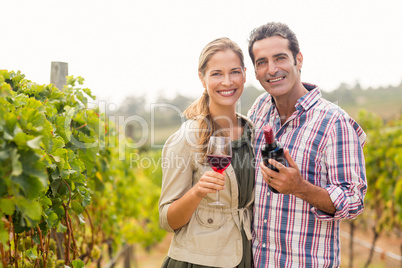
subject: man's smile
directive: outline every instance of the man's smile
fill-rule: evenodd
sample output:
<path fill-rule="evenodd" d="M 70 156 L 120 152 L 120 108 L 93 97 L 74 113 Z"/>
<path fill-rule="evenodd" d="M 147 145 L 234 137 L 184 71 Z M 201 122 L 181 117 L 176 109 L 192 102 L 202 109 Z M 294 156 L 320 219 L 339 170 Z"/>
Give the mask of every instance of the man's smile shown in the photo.
<path fill-rule="evenodd" d="M 283 77 L 279 77 L 270 79 L 267 80 L 268 83 L 272 83 L 280 81 L 286 78 L 284 77 L 286 76 L 281 76 Z"/>

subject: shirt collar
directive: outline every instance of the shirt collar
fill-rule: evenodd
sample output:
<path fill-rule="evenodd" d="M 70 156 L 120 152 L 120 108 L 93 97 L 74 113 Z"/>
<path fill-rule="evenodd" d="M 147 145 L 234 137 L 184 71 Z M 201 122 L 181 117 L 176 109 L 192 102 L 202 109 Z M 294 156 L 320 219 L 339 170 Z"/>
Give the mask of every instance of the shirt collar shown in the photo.
<path fill-rule="evenodd" d="M 322 95 L 319 87 L 313 84 L 307 83 L 303 83 L 303 85 L 308 91 L 308 93 L 299 98 L 296 104 L 295 105 L 296 110 L 298 110 L 302 109 L 307 110 L 320 99 Z M 276 106 L 274 98 L 270 95 L 269 96 L 273 106 Z"/>
<path fill-rule="evenodd" d="M 295 106 L 296 110 L 301 109 L 307 110 L 311 108 L 321 97 L 321 93 L 319 87 L 313 84 L 305 83 L 303 83 L 303 85 L 308 91 L 308 93 L 299 98 Z"/>

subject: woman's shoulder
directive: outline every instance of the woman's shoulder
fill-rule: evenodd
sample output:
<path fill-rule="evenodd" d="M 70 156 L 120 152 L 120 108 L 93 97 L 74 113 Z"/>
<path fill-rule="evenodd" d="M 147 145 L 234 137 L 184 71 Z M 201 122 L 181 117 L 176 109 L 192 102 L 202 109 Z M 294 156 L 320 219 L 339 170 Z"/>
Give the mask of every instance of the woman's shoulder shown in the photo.
<path fill-rule="evenodd" d="M 197 132 L 198 134 L 200 130 L 199 130 L 197 122 L 194 120 L 185 120 L 187 121 L 183 122 L 179 129 L 168 138 L 166 142 L 164 147 L 175 145 L 187 146 L 192 147 L 198 145 L 197 141 L 198 137 Z"/>
<path fill-rule="evenodd" d="M 253 122 L 248 117 L 241 114 L 237 113 L 237 116 L 242 119 L 245 123 L 245 127 L 246 125 L 244 132 L 246 139 L 251 142 L 252 145 L 254 141 L 254 134 L 255 126 Z"/>
<path fill-rule="evenodd" d="M 246 116 L 239 113 L 236 113 L 237 116 L 246 122 L 247 125 L 252 129 L 254 127 L 254 123 L 250 120 L 250 118 Z"/>

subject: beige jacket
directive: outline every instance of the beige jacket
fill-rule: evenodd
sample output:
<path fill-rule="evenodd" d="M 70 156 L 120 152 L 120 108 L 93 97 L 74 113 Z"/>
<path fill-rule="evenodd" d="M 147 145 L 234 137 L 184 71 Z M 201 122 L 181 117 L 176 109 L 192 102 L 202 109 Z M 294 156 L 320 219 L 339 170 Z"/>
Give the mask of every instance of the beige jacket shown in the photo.
<path fill-rule="evenodd" d="M 169 249 L 168 256 L 174 259 L 195 264 L 217 267 L 235 267 L 240 263 L 243 252 L 242 239 L 240 231 L 243 227 L 249 240 L 251 239 L 251 226 L 252 204 L 254 200 L 254 194 L 250 197 L 247 208 L 238 210 L 238 187 L 234 170 L 231 164 L 226 170 L 225 190 L 220 191 L 220 201 L 230 206 L 218 207 L 207 204 L 216 200 L 216 194 L 209 194 L 203 199 L 187 224 L 181 228 L 175 231 L 169 225 L 167 219 L 167 212 L 171 203 L 178 199 L 194 186 L 205 172 L 211 169 L 207 163 L 200 163 L 201 154 L 194 150 L 197 146 L 197 126 L 194 120 L 187 120 L 180 129 L 169 138 L 165 144 L 162 154 L 163 160 L 162 164 L 163 176 L 161 196 L 159 202 L 160 226 L 170 232 L 175 232 Z M 251 122 L 246 118 L 240 115 L 243 118 L 252 126 Z"/>

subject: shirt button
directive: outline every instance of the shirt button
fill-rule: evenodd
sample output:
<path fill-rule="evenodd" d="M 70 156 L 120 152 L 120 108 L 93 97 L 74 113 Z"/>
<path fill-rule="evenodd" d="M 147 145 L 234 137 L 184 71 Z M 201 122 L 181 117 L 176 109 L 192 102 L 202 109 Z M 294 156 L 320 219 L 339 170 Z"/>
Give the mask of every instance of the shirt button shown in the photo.
<path fill-rule="evenodd" d="M 262 246 L 263 246 L 264 249 L 266 246 L 265 242 Z"/>
<path fill-rule="evenodd" d="M 209 224 L 212 224 L 213 223 L 213 219 L 211 218 L 210 218 L 207 220 Z"/>
<path fill-rule="evenodd" d="M 267 221 L 268 220 L 264 219 L 264 223 L 267 223 Z"/>

